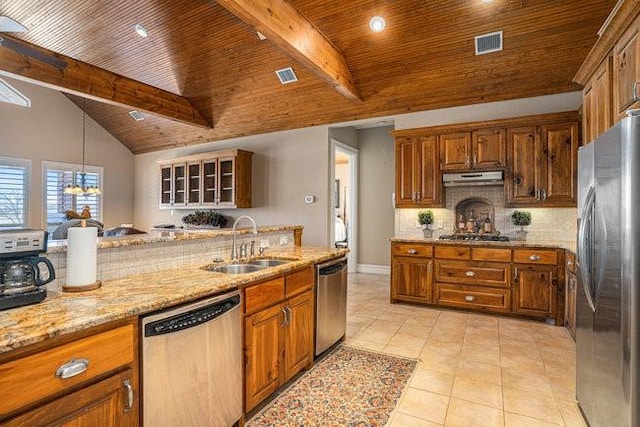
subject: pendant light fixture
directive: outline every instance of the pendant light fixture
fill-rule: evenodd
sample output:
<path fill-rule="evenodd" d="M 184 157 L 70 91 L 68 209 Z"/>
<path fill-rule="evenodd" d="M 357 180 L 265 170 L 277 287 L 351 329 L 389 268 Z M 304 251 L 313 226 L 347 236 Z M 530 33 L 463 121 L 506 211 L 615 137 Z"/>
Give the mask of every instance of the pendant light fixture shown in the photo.
<path fill-rule="evenodd" d="M 64 190 L 64 194 L 85 195 L 98 195 L 102 193 L 98 186 L 86 185 L 85 160 L 86 136 L 86 97 L 83 101 L 83 117 L 82 140 L 82 171 L 80 174 L 80 185 L 75 184 L 69 184 Z"/>

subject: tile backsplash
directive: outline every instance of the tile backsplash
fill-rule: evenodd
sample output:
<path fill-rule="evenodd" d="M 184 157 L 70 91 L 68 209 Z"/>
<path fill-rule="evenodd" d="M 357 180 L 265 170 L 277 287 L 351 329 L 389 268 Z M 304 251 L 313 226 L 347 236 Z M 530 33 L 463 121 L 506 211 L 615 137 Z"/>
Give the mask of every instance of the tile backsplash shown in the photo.
<path fill-rule="evenodd" d="M 495 214 L 495 229 L 504 235 L 514 238 L 516 228 L 511 221 L 511 213 L 516 210 L 525 210 L 530 212 L 532 217 L 531 225 L 525 228 L 528 232 L 527 241 L 534 242 L 556 243 L 561 246 L 574 246 L 577 230 L 576 226 L 577 208 L 504 208 L 504 187 L 492 186 L 479 186 L 477 187 L 450 187 L 446 189 L 446 209 L 430 209 L 434 212 L 433 236 L 435 240 L 442 234 L 451 234 L 456 224 L 455 207 L 461 200 L 473 197 L 487 198 L 493 205 Z M 417 214 L 422 209 L 395 209 L 395 237 L 422 238 L 422 230 L 418 227 Z M 437 226 L 440 220 L 443 224 L 443 228 L 438 230 Z"/>

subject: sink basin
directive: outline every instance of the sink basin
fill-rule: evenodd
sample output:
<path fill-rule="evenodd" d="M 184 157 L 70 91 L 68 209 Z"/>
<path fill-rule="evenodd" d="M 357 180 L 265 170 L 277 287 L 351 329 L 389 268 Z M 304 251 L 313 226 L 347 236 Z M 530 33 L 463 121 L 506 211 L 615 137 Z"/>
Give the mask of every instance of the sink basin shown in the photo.
<path fill-rule="evenodd" d="M 229 265 L 224 265 L 215 267 L 207 268 L 209 270 L 215 272 L 230 274 L 240 274 L 249 273 L 261 270 L 267 267 L 266 266 L 246 264 L 231 264 Z"/>
<path fill-rule="evenodd" d="M 254 260 L 249 262 L 248 265 L 252 265 L 266 267 L 272 267 L 282 265 L 292 261 L 288 260 L 282 259 L 257 259 L 259 260 Z"/>

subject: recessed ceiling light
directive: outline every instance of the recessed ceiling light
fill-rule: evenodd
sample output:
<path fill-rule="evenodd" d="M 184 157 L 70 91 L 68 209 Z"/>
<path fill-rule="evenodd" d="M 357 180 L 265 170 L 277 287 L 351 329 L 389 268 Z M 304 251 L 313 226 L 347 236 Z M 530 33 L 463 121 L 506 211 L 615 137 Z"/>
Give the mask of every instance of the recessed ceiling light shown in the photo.
<path fill-rule="evenodd" d="M 384 29 L 386 25 L 385 19 L 383 17 L 379 16 L 375 16 L 370 20 L 369 25 L 370 27 L 373 32 L 382 32 Z"/>
<path fill-rule="evenodd" d="M 130 111 L 129 114 L 135 121 L 142 121 L 145 119 L 144 115 L 140 112 L 136 110 L 132 110 L 134 111 Z"/>
<path fill-rule="evenodd" d="M 145 27 L 139 23 L 134 25 L 134 29 L 139 36 L 144 38 L 148 37 L 148 33 Z"/>

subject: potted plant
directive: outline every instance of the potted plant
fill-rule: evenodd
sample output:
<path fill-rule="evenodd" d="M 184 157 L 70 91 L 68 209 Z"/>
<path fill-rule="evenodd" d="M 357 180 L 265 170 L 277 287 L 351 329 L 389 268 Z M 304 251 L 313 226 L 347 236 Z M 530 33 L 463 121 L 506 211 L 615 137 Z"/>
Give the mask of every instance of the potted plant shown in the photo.
<path fill-rule="evenodd" d="M 433 231 L 429 226 L 433 223 L 434 217 L 432 210 L 423 210 L 418 213 L 418 221 L 422 228 L 423 234 L 425 238 L 431 238 Z"/>
<path fill-rule="evenodd" d="M 191 227 L 196 228 L 218 228 L 225 227 L 227 223 L 227 218 L 220 214 L 214 211 L 200 211 L 196 210 L 195 212 L 184 216 L 182 219 L 183 223 Z"/>
<path fill-rule="evenodd" d="M 530 225 L 531 221 L 531 216 L 530 212 L 526 211 L 519 211 L 517 210 L 512 213 L 512 223 L 515 225 L 520 227 L 520 229 L 516 231 L 516 240 L 526 240 L 527 231 L 523 227 Z"/>

